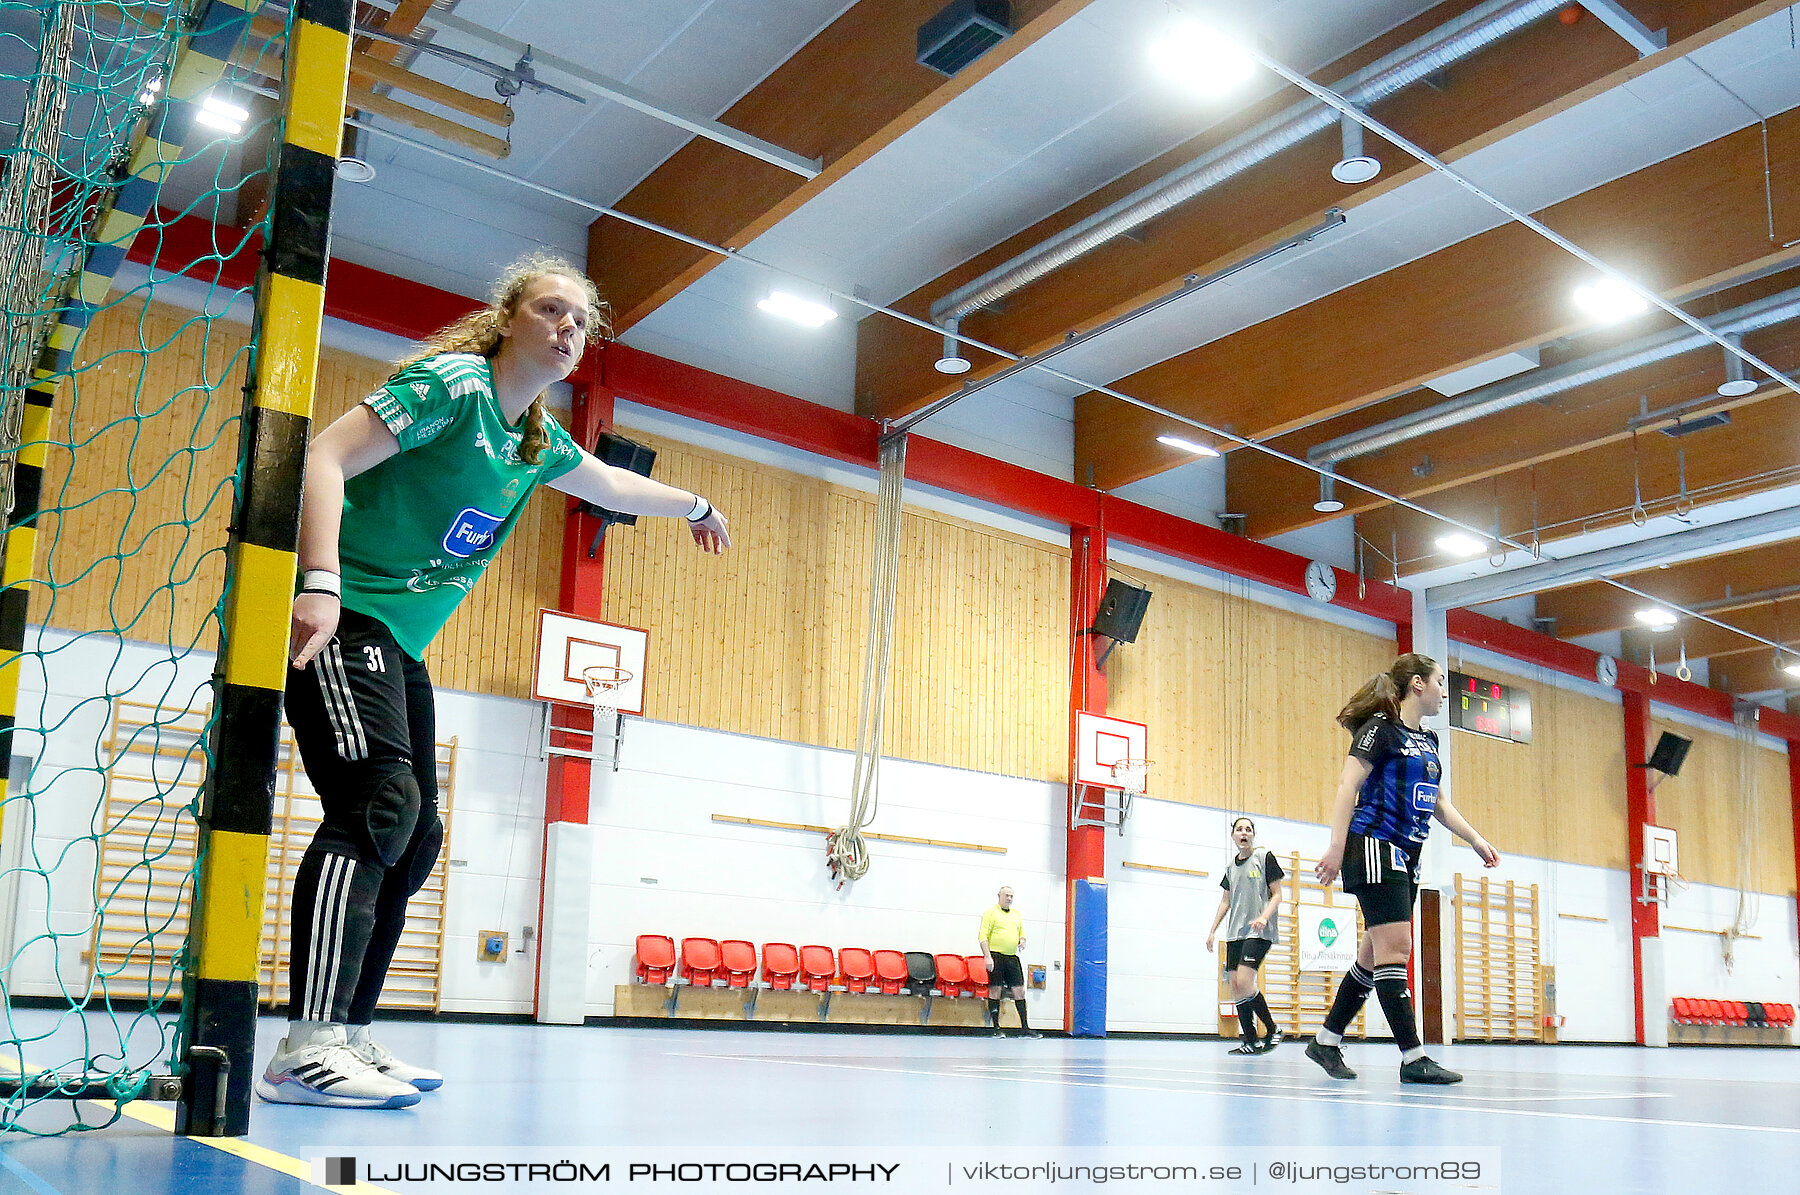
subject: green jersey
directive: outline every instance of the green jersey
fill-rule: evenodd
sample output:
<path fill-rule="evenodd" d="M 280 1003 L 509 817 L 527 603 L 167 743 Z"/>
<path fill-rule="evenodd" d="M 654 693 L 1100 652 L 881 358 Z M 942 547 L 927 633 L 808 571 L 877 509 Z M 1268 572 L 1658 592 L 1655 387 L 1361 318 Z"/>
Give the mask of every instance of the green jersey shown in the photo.
<path fill-rule="evenodd" d="M 507 423 L 495 396 L 489 360 L 473 354 L 451 353 L 433 357 L 403 369 L 364 401 L 398 439 L 400 452 L 347 481 L 339 545 L 344 606 L 382 621 L 406 653 L 418 659 L 487 567 L 513 529 L 529 495 L 538 484 L 561 477 L 580 465 L 581 453 L 566 431 L 547 418 L 549 441 L 533 466 L 518 457 L 523 428 Z"/>

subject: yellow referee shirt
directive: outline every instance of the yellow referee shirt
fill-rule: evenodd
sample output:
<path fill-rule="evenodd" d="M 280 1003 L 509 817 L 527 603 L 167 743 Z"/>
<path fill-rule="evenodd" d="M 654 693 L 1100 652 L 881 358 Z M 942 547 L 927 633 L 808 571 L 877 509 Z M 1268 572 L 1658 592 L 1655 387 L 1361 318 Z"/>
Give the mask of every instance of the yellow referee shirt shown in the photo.
<path fill-rule="evenodd" d="M 1003 910 L 996 903 L 981 917 L 980 940 L 993 953 L 1016 956 L 1023 933 L 1022 915 L 1017 909 Z"/>

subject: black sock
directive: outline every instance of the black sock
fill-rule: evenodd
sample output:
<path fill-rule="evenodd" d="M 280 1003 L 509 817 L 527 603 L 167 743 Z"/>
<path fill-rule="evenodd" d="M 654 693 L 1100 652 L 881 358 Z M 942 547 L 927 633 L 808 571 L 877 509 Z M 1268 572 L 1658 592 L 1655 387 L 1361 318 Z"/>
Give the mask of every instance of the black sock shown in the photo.
<path fill-rule="evenodd" d="M 1015 999 L 1013 1002 L 1019 1016 L 1021 1031 L 1029 1031 L 1026 1003 L 1024 999 Z"/>
<path fill-rule="evenodd" d="M 1344 977 L 1323 1026 L 1326 1030 L 1341 1036 L 1360 1011 L 1374 985 L 1374 975 L 1356 962 Z"/>
<path fill-rule="evenodd" d="M 1258 1037 L 1255 1030 L 1255 996 L 1242 998 L 1234 1003 L 1241 1030 L 1241 1040 L 1246 1044 L 1254 1044 Z"/>
<path fill-rule="evenodd" d="M 1258 1016 L 1267 1027 L 1265 1036 L 1271 1035 L 1275 1032 L 1276 1026 L 1264 994 L 1259 991 L 1254 994 L 1254 1010 Z"/>
<path fill-rule="evenodd" d="M 998 998 L 989 998 L 987 1001 L 988 1009 L 991 1020 L 992 1026 L 997 1029 L 1000 1027 L 1000 1011 L 1001 1003 Z"/>
<path fill-rule="evenodd" d="M 1396 1044 L 1403 1054 L 1419 1047 L 1420 1043 L 1416 1028 L 1413 1004 L 1407 985 L 1406 964 L 1392 964 L 1378 967 L 1375 972 L 1375 986 L 1384 1013 L 1394 1034 Z"/>

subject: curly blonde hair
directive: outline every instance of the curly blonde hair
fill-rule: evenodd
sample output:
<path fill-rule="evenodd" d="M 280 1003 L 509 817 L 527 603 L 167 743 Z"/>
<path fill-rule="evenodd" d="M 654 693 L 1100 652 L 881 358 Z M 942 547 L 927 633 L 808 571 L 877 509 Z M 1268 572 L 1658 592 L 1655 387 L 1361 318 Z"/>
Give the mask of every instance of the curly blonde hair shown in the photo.
<path fill-rule="evenodd" d="M 501 326 L 515 315 L 528 284 L 544 276 L 560 276 L 575 282 L 585 294 L 589 312 L 588 338 L 611 338 L 611 312 L 592 280 L 578 267 L 560 255 L 539 251 L 522 256 L 507 268 L 496 283 L 487 306 L 462 317 L 422 340 L 414 351 L 395 363 L 395 373 L 423 360 L 446 353 L 469 353 L 492 359 L 502 345 Z M 537 464 L 548 442 L 547 411 L 540 394 L 528 407 L 519 454 L 527 464 Z"/>

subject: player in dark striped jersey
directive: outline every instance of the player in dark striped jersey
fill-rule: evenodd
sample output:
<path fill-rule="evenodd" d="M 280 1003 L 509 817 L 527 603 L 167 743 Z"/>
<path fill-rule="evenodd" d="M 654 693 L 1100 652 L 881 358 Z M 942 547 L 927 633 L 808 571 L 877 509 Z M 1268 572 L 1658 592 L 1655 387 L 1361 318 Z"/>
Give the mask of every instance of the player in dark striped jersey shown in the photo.
<path fill-rule="evenodd" d="M 1334 1078 L 1355 1079 L 1341 1054 L 1342 1035 L 1374 989 L 1402 1053 L 1401 1081 L 1412 1083 L 1454 1084 L 1463 1078 L 1426 1057 L 1418 1036 L 1406 969 L 1412 948 L 1411 917 L 1418 890 L 1419 859 L 1433 816 L 1473 847 L 1487 867 L 1497 866 L 1499 856 L 1440 792 L 1441 770 L 1436 733 L 1422 728 L 1422 720 L 1440 712 L 1445 695 L 1445 673 L 1429 657 L 1408 652 L 1352 696 L 1337 719 L 1352 734 L 1352 745 L 1337 787 L 1330 845 L 1315 869 L 1319 882 L 1329 884 L 1342 873 L 1344 890 L 1358 899 L 1365 927 L 1355 966 L 1346 974 L 1322 1028 L 1305 1052 Z"/>

